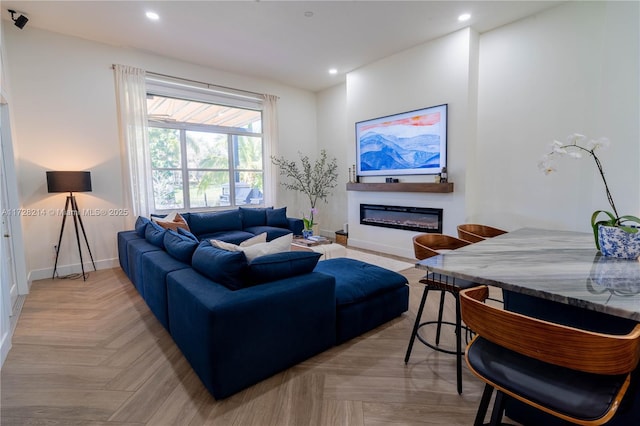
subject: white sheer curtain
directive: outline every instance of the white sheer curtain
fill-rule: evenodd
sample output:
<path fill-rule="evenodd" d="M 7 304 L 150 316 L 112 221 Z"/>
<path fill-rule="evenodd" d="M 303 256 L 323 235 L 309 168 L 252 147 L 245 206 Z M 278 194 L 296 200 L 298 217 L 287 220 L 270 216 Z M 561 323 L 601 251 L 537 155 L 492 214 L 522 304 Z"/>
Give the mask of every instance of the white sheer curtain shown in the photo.
<path fill-rule="evenodd" d="M 137 216 L 149 217 L 151 210 L 151 205 L 153 201 L 152 182 L 148 141 L 148 123 L 146 103 L 146 87 L 145 82 L 146 74 L 145 70 L 125 65 L 114 65 L 119 133 L 122 160 L 124 197 L 126 205 L 130 212 L 128 219 L 132 228 Z"/>
<path fill-rule="evenodd" d="M 277 104 L 278 96 L 266 94 L 262 96 L 264 101 L 263 108 L 263 129 L 264 161 L 264 175 L 265 179 L 263 181 L 265 186 L 264 190 L 265 196 L 264 200 L 265 206 L 277 205 L 277 188 L 278 176 L 272 163 L 271 157 L 277 157 L 278 129 Z"/>

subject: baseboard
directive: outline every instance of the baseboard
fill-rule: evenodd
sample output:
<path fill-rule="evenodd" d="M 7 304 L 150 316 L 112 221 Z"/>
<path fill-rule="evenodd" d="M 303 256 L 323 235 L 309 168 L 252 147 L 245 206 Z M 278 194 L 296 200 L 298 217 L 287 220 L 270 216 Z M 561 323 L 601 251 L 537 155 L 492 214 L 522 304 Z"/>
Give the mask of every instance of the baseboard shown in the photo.
<path fill-rule="evenodd" d="M 4 360 L 5 361 L 10 349 L 11 349 L 11 334 L 8 329 L 2 336 L 2 337 L 0 341 L 0 367 L 4 364 Z"/>
<path fill-rule="evenodd" d="M 29 283 L 36 280 L 47 279 L 52 278 L 53 272 L 53 268 L 47 268 L 29 271 L 28 278 Z M 57 266 L 57 276 L 63 276 L 76 273 L 81 274 L 82 270 L 80 263 L 75 263 L 77 264 Z M 96 261 L 95 264 L 97 270 L 114 268 L 119 266 L 119 261 L 116 257 L 111 259 L 108 259 Z M 93 271 L 93 265 L 89 262 L 85 262 L 84 267 L 85 272 L 89 272 Z"/>

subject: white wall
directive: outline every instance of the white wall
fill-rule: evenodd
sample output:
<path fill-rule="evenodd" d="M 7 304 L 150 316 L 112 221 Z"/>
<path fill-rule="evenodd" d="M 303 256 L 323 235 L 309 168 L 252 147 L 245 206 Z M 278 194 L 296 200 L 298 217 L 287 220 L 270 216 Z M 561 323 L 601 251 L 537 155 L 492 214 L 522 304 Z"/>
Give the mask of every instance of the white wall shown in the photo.
<path fill-rule="evenodd" d="M 88 170 L 92 172 L 93 192 L 76 194 L 80 209 L 108 209 L 121 207 L 123 203 L 120 154 L 117 127 L 114 80 L 111 64 L 120 63 L 139 67 L 155 72 L 279 96 L 279 152 L 284 155 L 295 154 L 298 150 L 311 153 L 316 151 L 316 107 L 313 93 L 262 80 L 227 73 L 123 48 L 114 47 L 31 28 L 20 31 L 12 26 L 6 33 L 6 56 L 13 99 L 12 108 L 21 208 L 43 211 L 43 215 L 23 218 L 27 265 L 31 280 L 49 277 L 53 267 L 53 246 L 57 243 L 62 217 L 49 214 L 50 210 L 63 209 L 65 194 L 47 194 L 45 170 Z M 107 216 L 84 216 L 84 222 L 93 255 L 99 268 L 117 266 L 116 233 L 125 228 L 123 217 Z M 61 273 L 69 273 L 71 264 L 74 272 L 79 272 L 79 259 L 72 226 L 67 223 L 59 264 L 63 266 Z M 287 205 L 294 214 L 302 209 L 286 191 L 278 189 L 278 206 Z"/>
<path fill-rule="evenodd" d="M 589 232 L 591 212 L 598 209 L 610 210 L 602 182 L 592 158 L 560 161 L 558 173 L 546 176 L 538 171 L 537 164 L 553 139 L 564 141 L 567 135 L 577 132 L 593 137 L 608 136 L 612 142 L 611 147 L 600 156 L 619 214 L 640 214 L 640 175 L 639 40 L 639 2 L 571 2 L 562 6 L 482 35 L 480 41 L 480 50 L 478 139 L 476 163 L 480 165 L 475 176 L 474 200 L 468 219 L 508 229 L 528 226 Z"/>
<path fill-rule="evenodd" d="M 335 237 L 335 231 L 340 230 L 347 221 L 348 213 L 346 185 L 348 181 L 348 169 L 352 166 L 349 162 L 351 150 L 355 148 L 350 130 L 353 130 L 353 126 L 348 126 L 346 108 L 346 84 L 340 84 L 319 93 L 317 97 L 318 125 L 318 139 L 319 149 L 325 148 L 329 158 L 336 158 L 339 173 L 337 186 L 332 190 L 332 196 L 327 199 L 328 203 L 319 202 L 317 206 L 319 213 L 319 222 L 321 234 L 331 237 Z"/>
<path fill-rule="evenodd" d="M 448 104 L 448 131 L 447 164 L 449 180 L 454 183 L 454 192 L 446 194 L 422 193 L 364 192 L 349 191 L 348 196 L 349 226 L 349 244 L 355 246 L 413 258 L 412 239 L 416 232 L 359 225 L 359 205 L 364 203 L 439 208 L 443 209 L 443 233 L 455 234 L 457 225 L 465 219 L 465 203 L 467 156 L 468 143 L 473 143 L 475 132 L 475 107 L 469 98 L 470 82 L 476 79 L 470 48 L 476 44 L 476 34 L 468 28 L 392 56 L 352 72 L 347 75 L 347 114 L 349 127 L 347 156 L 350 165 L 355 164 L 355 143 L 354 124 L 359 121 L 440 104 Z M 433 182 L 434 176 L 397 176 L 402 181 L 416 181 Z M 384 177 L 371 177 L 361 180 L 367 182 L 384 182 Z"/>
<path fill-rule="evenodd" d="M 613 145 L 600 155 L 610 187 L 620 214 L 640 215 L 640 59 L 639 2 L 571 2 L 481 35 L 464 30 L 384 59 L 350 73 L 347 78 L 347 125 L 344 150 L 348 158 L 347 167 L 354 163 L 355 147 L 353 126 L 357 121 L 442 103 L 449 103 L 449 176 L 455 187 L 453 194 L 421 194 L 348 192 L 350 234 L 349 244 L 413 258 L 410 239 L 416 233 L 359 225 L 359 203 L 396 204 L 444 208 L 444 232 L 455 236 L 457 223 L 479 222 L 509 230 L 527 226 L 590 232 L 589 218 L 594 210 L 609 209 L 601 179 L 592 160 L 564 161 L 555 175 L 546 176 L 538 171 L 537 164 L 553 139 L 563 140 L 569 133 L 580 132 L 593 137 L 608 136 Z M 337 102 L 318 104 L 323 123 L 341 119 Z"/>

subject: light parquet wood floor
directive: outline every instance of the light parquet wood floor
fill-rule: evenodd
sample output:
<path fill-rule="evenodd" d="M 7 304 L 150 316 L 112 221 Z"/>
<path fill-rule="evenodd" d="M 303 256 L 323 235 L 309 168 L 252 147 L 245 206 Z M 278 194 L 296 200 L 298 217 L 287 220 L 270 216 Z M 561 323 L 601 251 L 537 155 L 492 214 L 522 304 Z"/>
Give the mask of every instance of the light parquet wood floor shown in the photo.
<path fill-rule="evenodd" d="M 429 349 L 417 342 L 408 366 L 403 360 L 423 287 L 417 282 L 423 273 L 415 269 L 403 271 L 411 283 L 409 312 L 377 329 L 318 355 L 224 400 L 216 401 L 210 396 L 168 334 L 158 322 L 120 268 L 92 272 L 88 280 L 43 280 L 34 283 L 25 303 L 13 337 L 11 350 L 1 372 L 1 399 L 0 424 L 5 425 L 206 425 L 365 425 L 410 424 L 472 425 L 483 385 L 463 366 L 463 396 L 456 393 L 455 357 Z M 443 344 L 453 346 L 454 330 L 444 330 Z M 425 312 L 436 312 L 437 297 L 432 296 Z M 453 299 L 448 297 L 446 317 L 453 319 Z"/>

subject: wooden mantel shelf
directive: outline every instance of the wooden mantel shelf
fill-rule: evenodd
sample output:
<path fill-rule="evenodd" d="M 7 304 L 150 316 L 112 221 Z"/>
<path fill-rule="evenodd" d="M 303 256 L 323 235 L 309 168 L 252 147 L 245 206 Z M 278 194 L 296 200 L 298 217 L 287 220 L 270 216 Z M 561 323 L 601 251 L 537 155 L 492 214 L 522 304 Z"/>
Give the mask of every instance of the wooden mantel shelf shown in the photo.
<path fill-rule="evenodd" d="M 454 186 L 452 182 L 442 183 L 422 183 L 400 182 L 398 183 L 347 183 L 347 191 L 365 191 L 388 192 L 419 192 L 442 193 L 452 193 Z"/>

